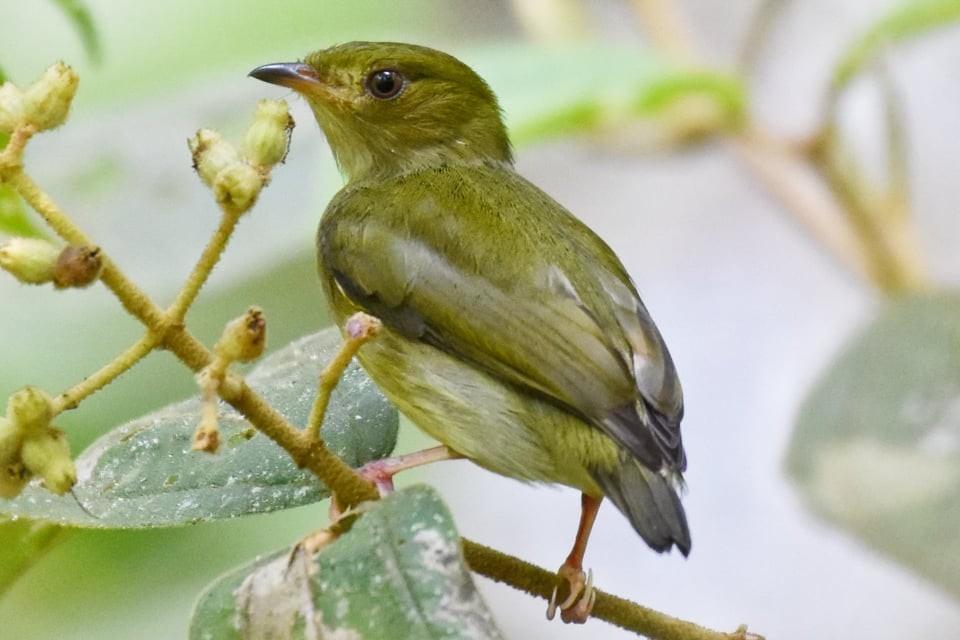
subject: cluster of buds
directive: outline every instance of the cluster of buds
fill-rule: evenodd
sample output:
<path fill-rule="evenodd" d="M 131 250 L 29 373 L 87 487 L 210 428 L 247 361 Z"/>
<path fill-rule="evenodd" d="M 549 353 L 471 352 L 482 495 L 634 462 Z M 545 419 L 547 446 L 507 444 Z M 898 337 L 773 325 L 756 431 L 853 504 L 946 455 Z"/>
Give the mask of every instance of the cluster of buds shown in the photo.
<path fill-rule="evenodd" d="M 17 237 L 9 239 L 0 245 L 0 267 L 9 272 L 22 282 L 28 284 L 42 284 L 50 282 L 57 288 L 81 288 L 92 284 L 99 276 L 102 269 L 103 257 L 98 247 L 83 245 L 74 245 L 58 246 L 46 240 L 35 238 L 25 238 Z"/>
<path fill-rule="evenodd" d="M 194 166 L 202 180 L 213 190 L 216 201 L 241 213 L 253 206 L 261 190 L 268 183 L 271 168 L 285 158 L 294 122 L 286 102 L 274 100 L 262 100 L 255 110 L 253 122 L 248 128 L 239 149 L 222 138 L 218 132 L 210 129 L 202 129 L 188 141 L 193 158 Z"/>
<path fill-rule="evenodd" d="M 6 416 L 0 416 L 0 497 L 12 498 L 19 494 L 25 484 L 35 475 L 41 477 L 45 486 L 59 496 L 71 489 L 76 481 L 76 471 L 64 433 L 51 425 L 53 414 L 53 404 L 50 396 L 37 387 L 25 387 L 11 396 L 8 402 Z"/>
<path fill-rule="evenodd" d="M 261 356 L 264 350 L 266 337 L 266 320 L 261 309 L 257 307 L 251 307 L 244 314 L 228 323 L 214 347 L 214 360 L 197 375 L 197 380 L 202 396 L 201 420 L 195 432 L 192 448 L 196 450 L 214 453 L 219 449 L 220 440 L 217 412 L 217 401 L 220 386 L 226 377 L 227 369 L 233 362 L 249 362 Z"/>
<path fill-rule="evenodd" d="M 9 81 L 0 86 L 0 133 L 10 134 L 18 127 L 28 125 L 39 131 L 56 128 L 66 120 L 72 100 L 76 92 L 79 80 L 77 73 L 63 62 L 58 62 L 51 66 L 34 83 L 23 91 Z"/>

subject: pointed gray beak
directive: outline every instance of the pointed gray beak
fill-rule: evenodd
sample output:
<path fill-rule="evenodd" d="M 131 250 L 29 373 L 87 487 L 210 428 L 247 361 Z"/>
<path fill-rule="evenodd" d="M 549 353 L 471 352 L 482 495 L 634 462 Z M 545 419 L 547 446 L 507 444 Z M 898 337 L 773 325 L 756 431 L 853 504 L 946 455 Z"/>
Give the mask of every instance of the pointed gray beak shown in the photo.
<path fill-rule="evenodd" d="M 271 63 L 255 68 L 248 75 L 262 81 L 292 89 L 298 92 L 314 92 L 321 82 L 315 70 L 308 65 L 300 62 L 291 62 L 289 63 Z"/>

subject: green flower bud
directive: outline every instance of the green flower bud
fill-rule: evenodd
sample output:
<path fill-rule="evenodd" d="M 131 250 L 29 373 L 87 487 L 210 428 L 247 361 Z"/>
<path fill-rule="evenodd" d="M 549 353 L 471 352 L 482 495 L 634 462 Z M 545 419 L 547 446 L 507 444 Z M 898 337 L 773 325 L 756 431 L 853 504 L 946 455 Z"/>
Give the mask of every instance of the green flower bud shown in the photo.
<path fill-rule="evenodd" d="M 220 357 L 230 362 L 238 361 L 245 362 L 258 358 L 264 350 L 266 334 L 266 321 L 261 309 L 257 307 L 250 307 L 244 315 L 233 320 L 227 324 L 220 338 L 214 348 L 215 353 Z"/>
<path fill-rule="evenodd" d="M 11 395 L 8 401 L 6 418 L 16 423 L 18 427 L 29 437 L 30 432 L 41 432 L 49 427 L 53 414 L 53 400 L 47 393 L 38 387 L 30 386 L 21 389 Z"/>
<path fill-rule="evenodd" d="M 19 424 L 0 415 L 0 469 L 4 468 L 11 464 L 19 459 L 19 454 L 23 439 L 24 431 Z"/>
<path fill-rule="evenodd" d="M 31 474 L 20 460 L 0 467 L 0 498 L 11 499 L 17 497 L 31 477 Z"/>
<path fill-rule="evenodd" d="M 256 107 L 253 121 L 247 130 L 240 148 L 241 155 L 254 165 L 265 167 L 271 167 L 284 159 L 287 153 L 291 132 L 295 124 L 289 113 L 289 108 L 286 102 L 281 100 L 261 100 Z"/>
<path fill-rule="evenodd" d="M 10 82 L 6 82 L 0 88 L 0 134 L 10 134 L 18 126 L 24 122 L 24 115 L 23 94 L 21 90 Z"/>
<path fill-rule="evenodd" d="M 24 91 L 24 107 L 26 120 L 36 127 L 38 131 L 56 128 L 66 120 L 72 100 L 76 92 L 79 80 L 77 73 L 61 61 L 48 68 L 36 82 Z"/>
<path fill-rule="evenodd" d="M 103 264 L 102 254 L 99 248 L 86 245 L 69 245 L 61 251 L 55 266 L 52 277 L 55 288 L 82 288 L 90 285 L 99 277 Z"/>
<path fill-rule="evenodd" d="M 223 139 L 218 132 L 210 129 L 200 129 L 195 136 L 187 141 L 192 154 L 194 167 L 205 184 L 213 188 L 218 177 L 223 171 L 239 162 L 239 156 L 234 146 Z"/>
<path fill-rule="evenodd" d="M 45 240 L 34 238 L 18 238 L 10 238 L 0 246 L 0 267 L 14 275 L 21 282 L 29 284 L 41 284 L 53 280 L 56 265 L 62 249 Z"/>
<path fill-rule="evenodd" d="M 266 182 L 266 178 L 254 167 L 242 161 L 237 161 L 218 174 L 212 187 L 216 199 L 219 203 L 231 206 L 242 212 L 252 207 Z"/>
<path fill-rule="evenodd" d="M 76 472 L 74 463 L 70 456 L 69 444 L 64 433 L 58 429 L 48 428 L 43 433 L 29 437 L 24 441 L 21 451 L 21 458 L 27 470 L 42 477 L 45 485 L 52 492 L 61 495 L 70 489 L 76 483 Z"/>

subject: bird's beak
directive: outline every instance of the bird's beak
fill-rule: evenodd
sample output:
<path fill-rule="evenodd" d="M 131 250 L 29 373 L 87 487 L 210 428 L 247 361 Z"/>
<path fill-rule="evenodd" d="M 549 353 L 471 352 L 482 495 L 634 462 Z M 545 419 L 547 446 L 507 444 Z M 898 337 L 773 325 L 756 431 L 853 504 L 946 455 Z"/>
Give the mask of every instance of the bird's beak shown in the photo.
<path fill-rule="evenodd" d="M 314 93 L 322 84 L 315 70 L 309 65 L 299 62 L 289 63 L 271 63 L 255 68 L 248 75 L 265 82 L 287 87 L 300 93 Z"/>

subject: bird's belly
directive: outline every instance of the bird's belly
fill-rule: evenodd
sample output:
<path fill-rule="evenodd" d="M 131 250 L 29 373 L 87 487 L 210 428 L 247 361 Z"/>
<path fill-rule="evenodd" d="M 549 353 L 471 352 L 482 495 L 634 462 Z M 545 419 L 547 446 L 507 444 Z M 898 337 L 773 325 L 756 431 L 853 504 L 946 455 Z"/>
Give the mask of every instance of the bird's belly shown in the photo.
<path fill-rule="evenodd" d="M 565 484 L 594 495 L 602 495 L 591 475 L 590 469 L 616 466 L 619 448 L 605 434 L 573 415 L 536 397 L 527 394 L 431 346 L 412 341 L 386 329 L 381 335 L 361 349 L 358 358 L 371 377 L 400 411 L 429 435 L 480 465 L 502 475 L 525 481 Z"/>

